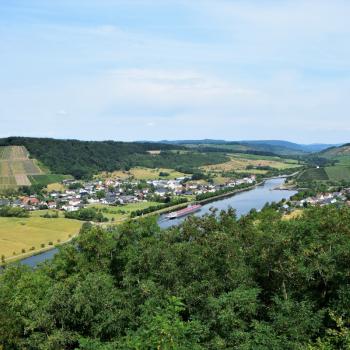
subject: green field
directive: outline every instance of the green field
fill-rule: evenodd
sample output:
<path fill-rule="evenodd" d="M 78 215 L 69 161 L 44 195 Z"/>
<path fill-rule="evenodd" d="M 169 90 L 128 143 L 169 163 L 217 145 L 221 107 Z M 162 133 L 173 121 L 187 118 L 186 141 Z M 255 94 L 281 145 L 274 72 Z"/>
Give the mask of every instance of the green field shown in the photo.
<path fill-rule="evenodd" d="M 330 167 L 326 167 L 326 169 L 325 169 L 328 176 L 331 181 L 350 181 L 350 166 L 334 166 Z"/>
<path fill-rule="evenodd" d="M 58 183 L 68 179 L 73 179 L 73 177 L 69 175 L 51 174 L 45 174 L 41 175 L 35 175 L 29 176 L 29 178 L 30 182 L 34 185 L 36 184 L 44 186 L 46 186 L 53 183 Z"/>
<path fill-rule="evenodd" d="M 324 168 L 309 168 L 311 169 L 307 169 L 303 172 L 302 172 L 298 178 L 298 180 L 302 182 L 315 181 L 325 181 L 329 180 L 329 178 Z"/>
<path fill-rule="evenodd" d="M 314 181 L 331 181 L 335 182 L 340 181 L 350 181 L 350 166 L 345 166 L 338 165 L 322 168 L 313 168 L 305 170 L 299 177 L 299 181 L 303 182 Z"/>
<path fill-rule="evenodd" d="M 337 165 L 350 166 L 350 155 L 342 155 L 344 156 L 339 156 L 334 158 L 337 162 L 336 166 Z"/>
<path fill-rule="evenodd" d="M 46 218 L 32 216 L 28 218 L 0 218 L 0 255 L 3 255 L 7 258 L 14 257 L 23 254 L 22 250 L 24 249 L 26 254 L 32 252 L 42 249 L 42 244 L 48 247 L 51 241 L 53 245 L 62 242 L 67 241 L 70 237 L 75 235 L 79 232 L 82 222 L 63 218 L 51 219 L 44 219 Z"/>
<path fill-rule="evenodd" d="M 103 213 L 104 216 L 111 220 L 112 218 L 116 221 L 120 221 L 125 220 L 130 217 L 130 213 L 134 211 L 144 209 L 152 206 L 156 206 L 160 204 L 161 203 L 155 202 L 136 202 L 138 203 L 125 204 L 127 205 L 113 206 L 96 204 L 89 206 L 98 209 L 102 209 Z"/>

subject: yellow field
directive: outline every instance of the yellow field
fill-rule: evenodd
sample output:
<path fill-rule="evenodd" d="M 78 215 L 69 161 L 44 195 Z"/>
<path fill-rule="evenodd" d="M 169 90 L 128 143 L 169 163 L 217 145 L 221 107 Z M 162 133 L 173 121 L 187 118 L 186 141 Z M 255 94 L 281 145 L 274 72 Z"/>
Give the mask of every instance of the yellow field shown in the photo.
<path fill-rule="evenodd" d="M 230 178 L 228 178 L 220 176 L 215 176 L 213 179 L 215 185 L 223 185 L 230 181 Z"/>
<path fill-rule="evenodd" d="M 185 176 L 185 174 L 174 170 L 173 169 L 159 168 L 156 169 L 139 167 L 135 167 L 127 171 L 117 171 L 110 173 L 105 173 L 107 172 L 101 173 L 99 177 L 108 178 L 118 178 L 122 179 L 133 178 L 137 180 L 141 180 L 164 179 L 174 179 L 180 177 Z M 169 173 L 169 175 L 164 177 L 159 176 L 159 172 Z"/>
<path fill-rule="evenodd" d="M 240 172 L 246 172 L 258 174 L 263 174 L 267 171 L 256 169 L 252 169 L 246 170 L 248 166 L 253 166 L 257 167 L 262 166 L 268 166 L 279 170 L 296 167 L 299 165 L 276 160 L 256 159 L 246 159 L 239 156 L 231 156 L 229 161 L 224 163 L 202 167 L 203 170 L 215 172 L 227 172 L 231 171 Z"/>
<path fill-rule="evenodd" d="M 47 185 L 47 187 L 46 188 L 49 193 L 52 192 L 62 192 L 66 189 L 64 185 L 61 183 L 54 183 Z"/>
<path fill-rule="evenodd" d="M 1 218 L 0 219 L 0 255 L 5 255 L 6 258 L 22 254 L 22 249 L 25 249 L 25 252 L 29 252 L 32 247 L 36 249 L 33 251 L 42 249 L 41 248 L 42 243 L 47 247 L 50 241 L 51 243 L 56 244 L 60 241 L 62 242 L 67 241 L 70 237 L 75 235 L 79 232 L 82 222 L 80 221 L 61 218 L 55 219 L 47 219 L 39 217 L 19 218 Z"/>

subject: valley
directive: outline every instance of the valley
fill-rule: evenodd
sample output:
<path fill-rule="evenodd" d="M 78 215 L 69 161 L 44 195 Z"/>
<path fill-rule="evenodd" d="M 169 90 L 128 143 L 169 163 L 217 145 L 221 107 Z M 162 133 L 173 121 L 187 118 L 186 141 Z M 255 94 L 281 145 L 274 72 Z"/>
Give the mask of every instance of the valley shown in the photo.
<path fill-rule="evenodd" d="M 0 198 L 0 204 L 22 208 L 30 213 L 28 218 L 3 217 L 0 232 L 0 254 L 7 260 L 16 259 L 20 256 L 33 254 L 39 251 L 64 242 L 76 235 L 84 221 L 116 225 L 142 215 L 158 215 L 165 211 L 171 211 L 205 199 L 215 198 L 238 191 L 262 182 L 267 178 L 288 174 L 298 174 L 288 180 L 287 188 L 297 188 L 299 182 L 307 186 L 315 181 L 322 183 L 346 181 L 350 176 L 350 169 L 346 152 L 333 148 L 316 153 L 309 153 L 294 144 L 286 151 L 288 143 L 274 142 L 270 146 L 259 142 L 215 144 L 214 142 L 169 145 L 157 144 L 146 144 L 94 143 L 92 149 L 90 143 L 74 141 L 11 138 L 0 143 L 5 145 L 0 147 L 1 165 L 0 189 L 4 193 Z M 120 163 L 107 162 L 110 151 L 125 148 L 135 148 L 136 153 L 130 155 L 136 162 L 134 166 L 124 165 Z M 70 154 L 73 159 L 80 159 L 81 171 L 88 173 L 84 178 L 75 178 L 77 163 L 67 161 L 66 154 Z M 335 163 L 324 166 L 308 166 L 309 157 Z M 8 145 L 15 141 L 21 141 L 38 156 L 40 160 L 34 159 L 24 145 Z M 143 151 L 146 150 L 146 158 L 140 162 L 136 161 Z M 66 175 L 59 175 L 54 172 L 60 169 L 65 169 Z M 151 167 L 140 165 L 148 163 L 148 157 L 152 164 Z M 95 171 L 94 165 L 99 159 L 100 165 Z M 281 153 L 270 153 L 271 149 L 277 151 L 282 149 Z M 61 148 L 66 150 L 65 154 L 60 153 Z M 168 167 L 156 166 L 168 163 Z M 47 153 L 43 153 L 46 143 Z M 108 150 L 104 158 L 101 154 Z M 5 195 L 11 189 L 10 196 Z M 102 158 L 97 158 L 100 151 Z M 49 154 L 56 156 L 47 158 Z M 56 230 L 55 225 L 61 229 Z"/>

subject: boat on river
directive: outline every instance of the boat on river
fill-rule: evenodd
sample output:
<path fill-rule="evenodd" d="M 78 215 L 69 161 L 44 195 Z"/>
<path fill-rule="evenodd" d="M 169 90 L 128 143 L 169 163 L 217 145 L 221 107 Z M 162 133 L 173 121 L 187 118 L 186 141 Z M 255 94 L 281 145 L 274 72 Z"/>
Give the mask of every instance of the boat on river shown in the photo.
<path fill-rule="evenodd" d="M 198 204 L 194 205 L 191 205 L 183 209 L 176 211 L 170 213 L 166 215 L 166 218 L 169 219 L 174 219 L 182 217 L 196 212 L 200 210 L 202 206 Z"/>

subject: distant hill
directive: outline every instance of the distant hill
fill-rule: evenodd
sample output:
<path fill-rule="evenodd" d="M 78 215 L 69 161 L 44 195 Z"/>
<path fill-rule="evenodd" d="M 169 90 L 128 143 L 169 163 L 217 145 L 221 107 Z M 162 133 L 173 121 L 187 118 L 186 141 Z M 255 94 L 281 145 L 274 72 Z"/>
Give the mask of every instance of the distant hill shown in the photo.
<path fill-rule="evenodd" d="M 331 158 L 333 157 L 350 156 L 350 142 L 349 144 L 345 144 L 341 146 L 335 147 L 331 147 L 321 152 L 320 153 L 321 156 Z"/>
<path fill-rule="evenodd" d="M 201 148 L 206 147 L 222 148 L 223 150 L 240 151 L 245 151 L 261 153 L 269 153 L 279 155 L 299 155 L 309 153 L 316 153 L 333 146 L 329 144 L 299 144 L 287 141 L 279 140 L 251 140 L 231 141 L 207 139 L 200 140 L 178 140 L 170 141 L 166 140 L 158 141 L 165 144 L 192 146 L 191 147 L 197 146 Z"/>
<path fill-rule="evenodd" d="M 319 152 L 326 149 L 332 147 L 337 146 L 339 145 L 327 144 L 299 144 L 287 141 L 279 140 L 259 140 L 257 141 L 241 141 L 241 143 L 246 143 L 252 145 L 257 144 L 261 145 L 261 144 L 274 146 L 297 151 L 301 152 L 310 153 Z"/>
<path fill-rule="evenodd" d="M 0 146 L 24 146 L 29 152 L 32 157 L 37 159 L 54 173 L 59 174 L 70 174 L 77 178 L 90 177 L 94 174 L 103 171 L 111 171 L 123 169 L 128 169 L 135 166 L 143 166 L 153 168 L 178 168 L 178 170 L 185 170 L 207 165 L 224 162 L 229 159 L 224 154 L 199 152 L 195 150 L 187 151 L 186 148 L 180 145 L 174 145 L 155 143 L 121 142 L 111 141 L 94 141 L 62 140 L 46 138 L 10 137 L 8 138 L 0 139 Z M 156 155 L 150 153 L 151 150 L 161 151 Z"/>

